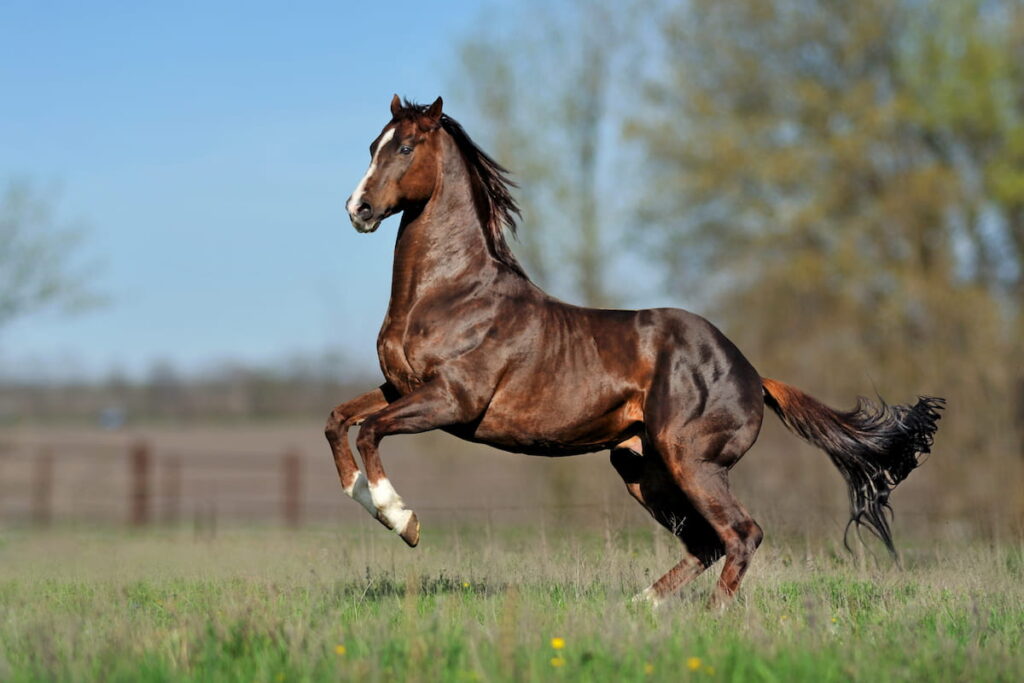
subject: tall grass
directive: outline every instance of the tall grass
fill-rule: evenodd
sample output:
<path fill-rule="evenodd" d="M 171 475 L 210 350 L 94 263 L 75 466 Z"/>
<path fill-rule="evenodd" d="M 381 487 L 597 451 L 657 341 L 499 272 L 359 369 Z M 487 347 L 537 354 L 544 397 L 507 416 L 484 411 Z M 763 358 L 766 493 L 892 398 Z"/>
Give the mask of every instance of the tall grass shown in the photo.
<path fill-rule="evenodd" d="M 569 528 L 459 529 L 426 535 L 420 549 L 408 550 L 390 533 L 362 525 L 339 531 L 232 530 L 211 539 L 170 531 L 130 535 L 117 532 L 4 532 L 0 546 L 0 680 L 58 680 L 153 681 L 453 680 L 776 681 L 805 680 L 1024 680 L 1024 549 L 1019 538 L 994 545 L 931 544 L 908 547 L 904 569 L 801 540 L 766 543 L 756 559 L 737 604 L 720 614 L 704 607 L 716 576 L 707 575 L 657 612 L 628 599 L 678 559 L 675 545 L 660 531 L 625 529 L 579 534 Z"/>

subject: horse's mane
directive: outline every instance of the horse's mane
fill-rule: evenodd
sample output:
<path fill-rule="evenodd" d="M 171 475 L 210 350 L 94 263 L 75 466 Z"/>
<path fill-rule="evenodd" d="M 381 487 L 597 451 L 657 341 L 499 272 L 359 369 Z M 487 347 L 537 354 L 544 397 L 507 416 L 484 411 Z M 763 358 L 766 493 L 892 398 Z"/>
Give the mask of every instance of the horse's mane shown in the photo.
<path fill-rule="evenodd" d="M 443 113 L 438 124 L 452 137 L 461 155 L 469 174 L 474 200 L 491 252 L 496 259 L 518 273 L 525 276 L 524 271 L 512 252 L 505 238 L 505 228 L 515 235 L 520 210 L 510 190 L 518 186 L 510 179 L 508 171 L 474 143 L 459 123 Z M 404 100 L 402 108 L 395 116 L 395 120 L 416 119 L 426 113 L 428 106 Z"/>

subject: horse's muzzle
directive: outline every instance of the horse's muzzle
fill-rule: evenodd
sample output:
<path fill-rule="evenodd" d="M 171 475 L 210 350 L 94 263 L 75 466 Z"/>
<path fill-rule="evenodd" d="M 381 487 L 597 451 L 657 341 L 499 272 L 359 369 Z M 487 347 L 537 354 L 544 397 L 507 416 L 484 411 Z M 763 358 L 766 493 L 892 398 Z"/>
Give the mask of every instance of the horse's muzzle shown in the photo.
<path fill-rule="evenodd" d="M 357 207 L 353 207 L 351 197 L 346 203 L 346 207 L 351 223 L 356 230 L 361 233 L 372 233 L 378 228 L 383 219 L 383 216 L 376 216 L 372 206 L 363 200 Z"/>

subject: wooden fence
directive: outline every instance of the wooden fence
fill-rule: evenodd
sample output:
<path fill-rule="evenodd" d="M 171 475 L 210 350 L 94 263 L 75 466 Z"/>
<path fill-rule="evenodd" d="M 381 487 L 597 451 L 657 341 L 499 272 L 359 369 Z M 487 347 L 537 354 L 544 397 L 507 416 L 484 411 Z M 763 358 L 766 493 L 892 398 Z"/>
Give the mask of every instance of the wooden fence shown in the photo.
<path fill-rule="evenodd" d="M 156 446 L 149 440 L 105 442 L 64 438 L 60 441 L 0 442 L 0 523 L 44 527 L 59 524 L 115 524 L 132 528 L 194 524 L 197 530 L 214 530 L 222 523 L 271 523 L 289 527 L 369 520 L 363 509 L 342 492 L 327 448 L 308 454 L 295 447 L 267 450 L 225 450 L 209 444 L 183 447 Z M 640 517 L 639 508 L 622 491 L 616 478 L 612 497 L 583 489 L 573 499 L 550 495 L 544 483 L 525 477 L 518 468 L 532 461 L 499 456 L 497 460 L 483 461 L 472 458 L 456 466 L 407 452 L 409 471 L 398 461 L 402 454 L 391 452 L 390 462 L 409 488 L 403 487 L 418 512 L 439 519 L 474 523 L 535 522 L 542 516 L 563 521 L 575 516 L 592 522 L 605 514 Z M 452 470 L 474 486 L 451 481 Z M 478 470 L 467 472 L 471 462 Z"/>
<path fill-rule="evenodd" d="M 257 437 L 240 446 L 232 439 L 170 443 L 166 435 L 133 441 L 119 437 L 103 441 L 66 436 L 0 441 L 0 523 L 44 527 L 59 524 L 113 524 L 136 528 L 158 525 L 194 524 L 197 530 L 215 530 L 219 523 L 274 524 L 296 527 L 310 524 L 371 523 L 364 509 L 342 493 L 326 447 L 308 453 L 297 447 L 266 447 Z M 649 520 L 629 497 L 604 458 L 551 461 L 488 453 L 444 457 L 397 447 L 387 457 L 403 493 L 426 523 L 442 524 L 452 520 L 473 523 L 535 523 L 547 519 L 558 525 L 603 524 L 606 519 L 645 524 Z M 828 491 L 804 484 L 799 495 L 758 495 L 759 488 L 745 492 L 756 515 L 772 530 L 793 529 L 839 536 L 846 521 L 846 503 L 840 480 L 822 466 L 831 477 Z M 897 500 L 897 533 L 946 533 L 951 529 L 964 536 L 1021 529 L 1024 518 L 996 505 L 952 512 L 944 508 L 942 496 L 914 496 Z M 747 478 L 770 492 L 767 471 Z M 267 438 L 266 443 L 290 443 Z"/>
<path fill-rule="evenodd" d="M 119 454 L 110 447 L 82 446 L 60 453 L 55 446 L 39 446 L 34 452 L 0 453 L 0 519 L 7 522 L 27 522 L 43 528 L 57 521 L 120 521 L 132 527 L 181 523 L 188 511 L 200 523 L 218 515 L 217 507 L 244 508 L 247 520 L 280 522 L 290 527 L 300 526 L 308 509 L 333 507 L 344 498 L 339 489 L 335 488 L 335 500 L 310 500 L 303 484 L 305 460 L 298 449 L 289 449 L 277 454 L 193 453 L 188 456 L 173 452 L 157 453 L 148 441 L 135 441 Z M 258 491 L 255 497 L 225 493 L 225 483 L 240 479 L 246 482 L 233 488 Z"/>

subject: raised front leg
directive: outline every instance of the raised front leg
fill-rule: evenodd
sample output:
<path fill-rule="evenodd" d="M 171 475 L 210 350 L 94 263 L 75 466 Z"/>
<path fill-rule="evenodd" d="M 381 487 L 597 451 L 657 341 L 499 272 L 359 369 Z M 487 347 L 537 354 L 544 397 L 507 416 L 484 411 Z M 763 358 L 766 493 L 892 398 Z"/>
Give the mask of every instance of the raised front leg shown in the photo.
<path fill-rule="evenodd" d="M 359 470 L 348 441 L 348 432 L 351 427 L 361 424 L 367 416 L 388 406 L 388 396 L 396 396 L 391 392 L 384 392 L 388 385 L 379 388 L 361 395 L 334 408 L 328 418 L 325 428 L 325 435 L 330 445 L 343 490 L 351 497 L 361 504 L 372 515 L 377 517 L 377 509 L 374 505 L 367 484 L 367 480 Z"/>
<path fill-rule="evenodd" d="M 415 547 L 419 540 L 419 523 L 414 512 L 408 509 L 386 476 L 380 459 L 378 447 L 381 438 L 394 434 L 412 434 L 470 421 L 478 415 L 485 403 L 463 388 L 453 386 L 449 381 L 438 378 L 365 418 L 355 442 L 362 457 L 369 484 L 369 492 L 379 520 L 398 533 L 409 546 Z"/>

